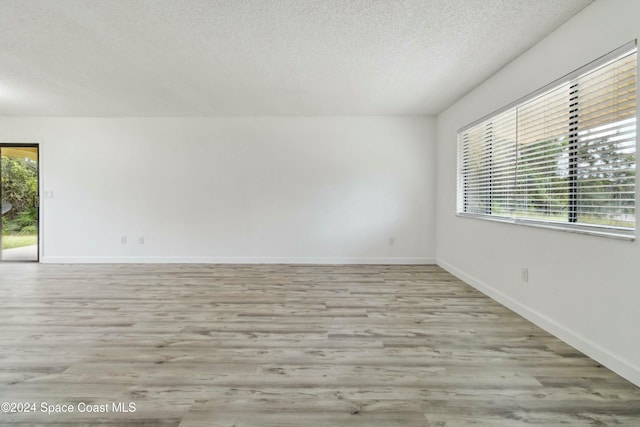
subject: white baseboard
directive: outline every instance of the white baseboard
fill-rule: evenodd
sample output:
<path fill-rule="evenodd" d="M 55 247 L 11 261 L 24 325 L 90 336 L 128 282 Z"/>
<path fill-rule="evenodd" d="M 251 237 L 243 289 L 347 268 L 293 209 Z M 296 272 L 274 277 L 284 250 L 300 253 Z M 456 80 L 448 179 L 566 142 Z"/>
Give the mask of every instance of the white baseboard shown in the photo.
<path fill-rule="evenodd" d="M 226 264 L 342 264 L 389 264 L 400 265 L 404 264 L 419 265 L 436 263 L 435 258 L 418 257 L 414 258 L 396 257 L 284 257 L 85 257 L 63 256 L 46 256 L 41 258 L 41 263 L 87 264 L 94 263 L 98 264 L 137 263 L 179 263 Z"/>
<path fill-rule="evenodd" d="M 442 259 L 438 259 L 436 264 L 491 298 L 525 318 L 546 331 L 580 351 L 634 384 L 640 387 L 640 368 L 626 361 L 555 321 L 547 316 L 532 309 L 499 291 L 485 283 L 455 267 Z"/>

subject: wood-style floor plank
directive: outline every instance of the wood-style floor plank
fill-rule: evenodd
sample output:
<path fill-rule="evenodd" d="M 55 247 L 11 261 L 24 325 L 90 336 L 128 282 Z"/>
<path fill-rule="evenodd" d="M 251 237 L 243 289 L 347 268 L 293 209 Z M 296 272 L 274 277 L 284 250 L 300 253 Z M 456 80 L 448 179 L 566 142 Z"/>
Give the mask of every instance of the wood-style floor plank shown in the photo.
<path fill-rule="evenodd" d="M 172 427 L 405 426 L 544 426 L 640 425 L 640 389 L 480 293 L 437 266 L 178 265 L 66 265 L 0 264 L 0 402 L 32 402 L 38 404 L 37 412 L 0 414 L 1 426 L 149 426 Z M 38 409 L 42 405 L 71 404 L 77 411 L 64 414 L 44 414 Z M 78 404 L 108 405 L 111 411 L 101 413 L 78 412 Z M 134 402 L 135 412 L 114 412 L 112 404 Z"/>

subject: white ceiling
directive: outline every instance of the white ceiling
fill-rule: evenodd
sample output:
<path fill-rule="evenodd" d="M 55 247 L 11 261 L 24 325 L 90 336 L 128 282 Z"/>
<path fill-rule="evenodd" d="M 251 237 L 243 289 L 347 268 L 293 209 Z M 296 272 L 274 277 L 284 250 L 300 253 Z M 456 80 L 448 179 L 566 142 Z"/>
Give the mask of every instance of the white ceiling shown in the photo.
<path fill-rule="evenodd" d="M 417 115 L 438 113 L 590 3 L 588 0 L 139 0 L 0 0 L 0 115 L 143 116 L 318 115 Z"/>

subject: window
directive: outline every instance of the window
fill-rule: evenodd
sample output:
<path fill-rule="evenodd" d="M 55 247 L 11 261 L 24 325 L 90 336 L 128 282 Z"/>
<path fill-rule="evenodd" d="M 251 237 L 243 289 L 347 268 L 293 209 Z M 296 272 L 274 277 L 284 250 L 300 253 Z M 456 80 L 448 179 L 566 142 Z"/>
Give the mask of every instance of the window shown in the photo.
<path fill-rule="evenodd" d="M 501 110 L 458 131 L 458 168 L 457 213 L 461 215 L 624 237 L 634 238 L 635 229 L 636 115 L 636 77 L 637 61 L 636 46 L 633 42 Z"/>

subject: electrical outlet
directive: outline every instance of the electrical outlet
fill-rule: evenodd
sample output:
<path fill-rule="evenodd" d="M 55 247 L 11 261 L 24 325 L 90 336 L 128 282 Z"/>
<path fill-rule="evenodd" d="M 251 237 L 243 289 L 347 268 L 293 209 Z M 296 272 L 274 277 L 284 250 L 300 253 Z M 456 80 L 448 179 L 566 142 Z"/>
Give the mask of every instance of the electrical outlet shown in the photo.
<path fill-rule="evenodd" d="M 522 267 L 521 273 L 521 277 L 523 282 L 528 282 L 529 280 L 529 272 L 527 267 Z"/>
<path fill-rule="evenodd" d="M 389 245 L 394 245 L 395 243 L 395 238 L 391 237 L 390 239 L 389 237 Z"/>
<path fill-rule="evenodd" d="M 122 235 L 124 236 L 121 236 L 121 244 L 127 244 L 127 239 L 126 235 Z"/>
<path fill-rule="evenodd" d="M 138 243 L 142 245 L 143 244 L 145 243 L 145 239 L 144 236 L 140 236 L 138 239 Z"/>

